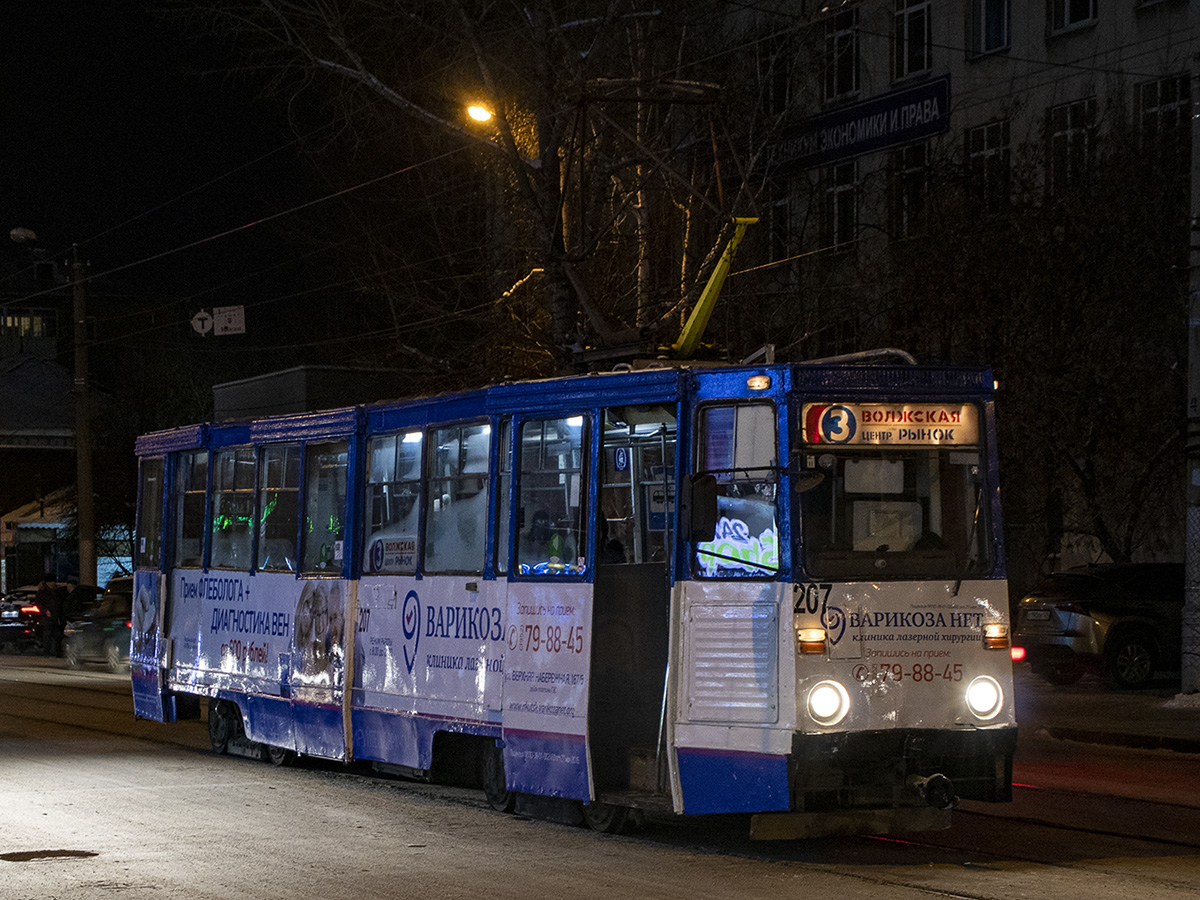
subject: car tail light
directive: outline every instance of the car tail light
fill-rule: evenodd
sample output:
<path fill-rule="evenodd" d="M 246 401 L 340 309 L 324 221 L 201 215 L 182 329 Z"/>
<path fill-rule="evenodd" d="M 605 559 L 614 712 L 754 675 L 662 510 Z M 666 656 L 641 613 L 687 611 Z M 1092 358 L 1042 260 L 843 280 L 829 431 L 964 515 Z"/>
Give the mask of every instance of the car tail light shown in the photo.
<path fill-rule="evenodd" d="M 36 605 L 30 605 L 21 607 L 20 612 L 26 614 L 38 614 L 41 612 L 40 608 Z"/>
<path fill-rule="evenodd" d="M 1010 649 L 1011 658 L 1013 662 L 1021 662 L 1025 660 L 1026 656 L 1026 648 L 1014 645 Z"/>

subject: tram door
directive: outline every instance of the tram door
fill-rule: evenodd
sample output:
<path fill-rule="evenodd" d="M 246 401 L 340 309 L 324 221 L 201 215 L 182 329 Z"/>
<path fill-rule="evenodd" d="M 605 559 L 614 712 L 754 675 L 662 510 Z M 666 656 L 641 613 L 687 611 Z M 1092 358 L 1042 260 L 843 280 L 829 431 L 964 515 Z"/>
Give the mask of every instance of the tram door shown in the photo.
<path fill-rule="evenodd" d="M 589 726 L 595 792 L 658 791 L 666 788 L 664 694 L 669 642 L 669 563 L 674 536 L 672 532 L 676 424 L 673 406 L 612 407 L 604 410 L 599 472 Z"/>

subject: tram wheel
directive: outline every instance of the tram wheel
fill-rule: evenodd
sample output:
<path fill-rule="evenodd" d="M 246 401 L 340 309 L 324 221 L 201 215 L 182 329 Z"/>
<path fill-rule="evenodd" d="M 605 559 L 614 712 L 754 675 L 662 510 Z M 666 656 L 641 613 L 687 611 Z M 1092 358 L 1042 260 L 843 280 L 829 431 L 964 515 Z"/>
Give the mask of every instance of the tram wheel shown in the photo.
<path fill-rule="evenodd" d="M 237 712 L 236 707 L 226 701 L 211 699 L 209 706 L 208 720 L 210 743 L 213 751 L 218 754 L 226 753 L 231 739 L 236 736 L 240 723 L 234 718 Z"/>
<path fill-rule="evenodd" d="M 630 811 L 628 807 L 604 803 L 592 803 L 583 805 L 583 818 L 588 827 L 594 831 L 606 834 L 619 834 L 624 828 L 629 817 Z"/>
<path fill-rule="evenodd" d="M 515 805 L 516 794 L 507 789 L 502 750 L 493 744 L 485 748 L 480 757 L 480 778 L 487 801 L 492 808 L 500 812 L 511 812 Z"/>
<path fill-rule="evenodd" d="M 270 745 L 263 745 L 263 757 L 265 761 L 276 767 L 288 766 L 295 760 L 295 752 L 286 748 Z"/>

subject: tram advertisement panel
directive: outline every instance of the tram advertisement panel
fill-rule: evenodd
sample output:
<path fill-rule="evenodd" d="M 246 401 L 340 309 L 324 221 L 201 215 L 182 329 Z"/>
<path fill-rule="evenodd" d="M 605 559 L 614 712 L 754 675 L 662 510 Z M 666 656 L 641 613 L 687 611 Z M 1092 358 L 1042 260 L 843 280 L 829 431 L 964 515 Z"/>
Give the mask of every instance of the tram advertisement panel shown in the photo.
<path fill-rule="evenodd" d="M 590 784 L 587 768 L 586 737 L 591 631 L 591 586 L 584 584 L 519 583 L 510 585 L 505 658 L 504 711 L 505 766 L 510 789 L 590 800 Z"/>
<path fill-rule="evenodd" d="M 355 638 L 354 706 L 377 709 L 428 713 L 465 719 L 486 718 L 490 710 L 499 710 L 505 660 L 504 643 L 504 606 L 494 581 L 482 583 L 458 575 L 417 580 L 410 577 L 383 578 L 360 585 Z"/>
<path fill-rule="evenodd" d="M 215 685 L 224 690 L 283 696 L 310 703 L 337 703 L 334 693 L 341 687 L 344 664 L 344 649 L 346 586 L 339 580 L 298 581 L 290 575 L 273 576 L 261 573 L 253 577 L 241 572 L 175 572 L 170 633 L 175 642 L 174 655 L 178 677 Z"/>
<path fill-rule="evenodd" d="M 158 572 L 136 572 L 134 578 L 134 593 L 131 620 L 132 632 L 130 654 L 132 688 L 136 715 L 142 718 L 163 722 L 166 718 L 163 702 L 162 670 L 159 657 L 161 627 L 159 577 Z"/>
<path fill-rule="evenodd" d="M 864 696 L 895 710 L 892 723 L 895 727 L 921 727 L 924 719 L 938 722 L 954 716 L 961 706 L 961 694 L 970 681 L 980 675 L 989 675 L 1008 685 L 1011 660 L 1006 648 L 989 651 L 986 640 L 990 628 L 1007 626 L 1007 594 L 1005 581 L 982 580 L 961 582 L 924 582 L 829 584 L 800 584 L 795 587 L 793 616 L 795 628 L 823 627 L 828 635 L 830 659 L 843 664 L 849 680 L 861 686 Z M 909 701 L 899 705 L 901 696 Z"/>

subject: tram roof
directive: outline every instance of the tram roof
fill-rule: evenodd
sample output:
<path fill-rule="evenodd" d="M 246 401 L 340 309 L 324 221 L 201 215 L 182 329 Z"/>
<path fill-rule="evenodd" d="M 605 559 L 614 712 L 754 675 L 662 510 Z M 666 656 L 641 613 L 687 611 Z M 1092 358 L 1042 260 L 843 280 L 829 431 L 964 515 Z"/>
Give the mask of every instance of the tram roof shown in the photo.
<path fill-rule="evenodd" d="M 846 396 L 902 389 L 911 397 L 949 393 L 991 394 L 991 371 L 981 366 L 888 365 L 838 362 L 756 364 L 752 365 L 678 364 L 530 380 L 501 382 L 477 389 L 374 402 L 313 412 L 280 414 L 252 419 L 193 424 L 147 433 L 136 440 L 137 455 L 151 456 L 175 450 L 207 446 L 211 439 L 224 445 L 276 440 L 307 441 L 346 437 L 364 429 L 388 430 L 511 412 L 541 412 L 587 405 L 636 405 L 671 401 L 679 395 L 683 381 L 693 378 L 711 381 L 736 393 L 750 375 L 765 374 L 777 382 L 776 391 L 818 391 Z"/>

